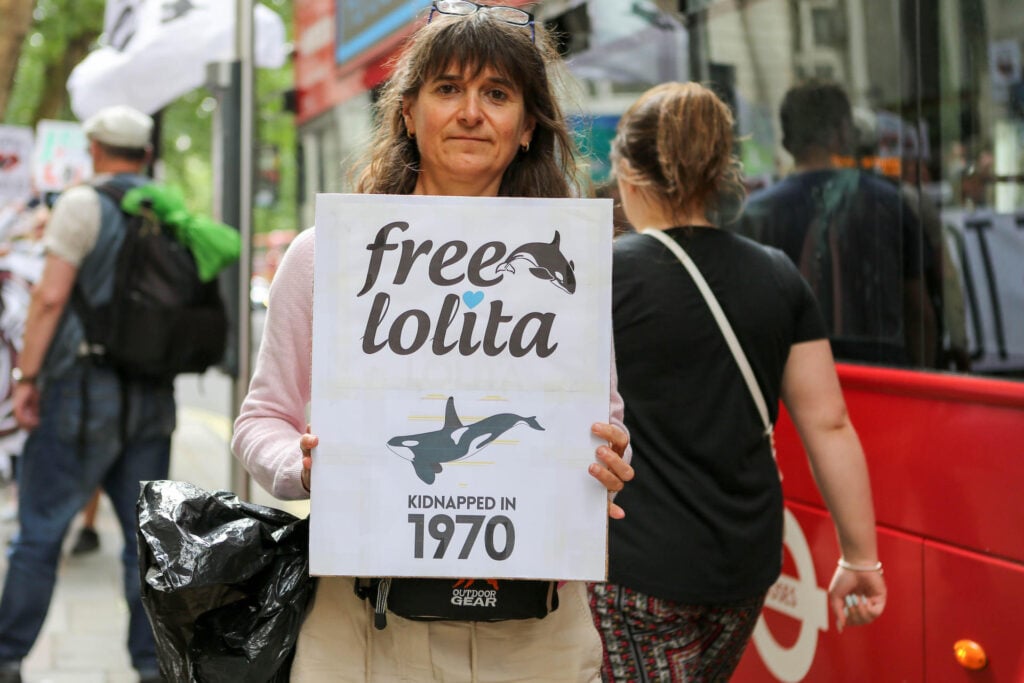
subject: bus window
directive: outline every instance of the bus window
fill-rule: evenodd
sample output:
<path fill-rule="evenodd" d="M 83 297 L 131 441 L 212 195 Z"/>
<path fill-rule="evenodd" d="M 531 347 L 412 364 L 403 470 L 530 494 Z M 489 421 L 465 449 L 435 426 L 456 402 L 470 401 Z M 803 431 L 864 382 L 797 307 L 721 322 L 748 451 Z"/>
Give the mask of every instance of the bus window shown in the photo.
<path fill-rule="evenodd" d="M 679 3 L 687 18 L 689 78 L 712 83 L 734 107 L 750 198 L 731 228 L 783 250 L 797 263 L 817 294 L 838 360 L 884 365 L 1024 377 L 1024 210 L 1024 74 L 1022 68 L 1024 5 L 990 0 L 938 0 L 933 3 L 884 0 L 684 0 Z"/>

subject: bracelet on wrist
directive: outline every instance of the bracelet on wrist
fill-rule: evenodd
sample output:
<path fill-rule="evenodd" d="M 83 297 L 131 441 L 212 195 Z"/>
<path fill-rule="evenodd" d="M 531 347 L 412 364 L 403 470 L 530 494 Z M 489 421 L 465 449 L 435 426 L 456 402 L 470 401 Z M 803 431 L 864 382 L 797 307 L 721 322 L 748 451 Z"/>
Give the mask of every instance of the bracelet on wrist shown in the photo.
<path fill-rule="evenodd" d="M 20 367 L 13 367 L 10 372 L 11 378 L 16 384 L 28 384 L 35 385 L 37 380 L 38 374 L 27 374 L 22 371 Z"/>
<path fill-rule="evenodd" d="M 853 564 L 840 557 L 837 564 L 841 568 L 849 571 L 862 572 L 877 572 L 880 574 L 884 573 L 882 562 L 878 560 L 875 564 L 869 565 L 861 565 Z"/>

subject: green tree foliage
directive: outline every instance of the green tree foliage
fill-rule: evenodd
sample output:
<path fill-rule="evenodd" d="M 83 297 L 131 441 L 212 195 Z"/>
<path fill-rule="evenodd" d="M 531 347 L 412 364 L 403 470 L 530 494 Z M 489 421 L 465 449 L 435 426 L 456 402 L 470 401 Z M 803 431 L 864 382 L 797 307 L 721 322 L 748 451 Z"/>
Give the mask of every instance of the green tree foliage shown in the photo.
<path fill-rule="evenodd" d="M 42 118 L 73 120 L 66 88 L 67 77 L 75 66 L 96 43 L 102 29 L 105 0 L 36 0 L 31 28 L 22 46 L 6 112 L 2 118 L 3 123 L 33 126 Z M 258 232 L 295 228 L 297 172 L 294 116 L 284 108 L 284 98 L 293 81 L 292 66 L 290 62 L 279 69 L 258 69 L 256 76 L 256 108 L 257 136 L 255 158 L 274 161 L 272 168 L 257 169 L 260 178 L 276 177 L 276 192 L 259 196 L 254 214 L 254 230 Z M 181 188 L 191 212 L 213 213 L 214 181 L 212 141 L 216 102 L 208 90 L 201 88 L 180 98 L 159 113 L 161 132 L 158 173 L 168 182 Z M 292 36 L 293 0 L 264 0 L 264 4 L 280 14 L 286 23 L 287 35 Z M 257 190 L 269 186 L 257 178 Z"/>
<path fill-rule="evenodd" d="M 257 150 L 258 175 L 256 183 L 257 199 L 254 215 L 254 225 L 256 230 L 261 232 L 280 229 L 295 229 L 297 220 L 298 158 L 295 116 L 286 109 L 285 94 L 293 88 L 294 77 L 290 62 L 285 68 L 273 70 L 258 70 L 257 75 L 257 123 L 262 154 Z M 291 0 L 288 0 L 288 25 L 289 35 L 294 35 L 291 23 Z M 272 182 L 277 189 L 271 197 L 264 191 L 271 187 Z"/>
<path fill-rule="evenodd" d="M 0 121 L 4 117 L 7 107 L 11 88 L 13 83 L 19 55 L 26 35 L 31 25 L 34 0 L 0 0 L 0 17 L 4 18 L 0 26 Z"/>
<path fill-rule="evenodd" d="M 294 81 L 291 62 L 278 69 L 257 69 L 256 74 L 256 140 L 254 144 L 254 159 L 257 164 L 255 188 L 257 194 L 253 217 L 254 232 L 296 228 L 297 208 L 297 140 L 294 116 L 285 109 L 285 96 Z M 180 98 L 163 110 L 161 125 L 163 130 L 161 155 L 163 162 L 162 172 L 167 181 L 184 189 L 190 210 L 211 213 L 215 180 L 211 157 L 216 101 L 208 89 L 201 88 Z M 293 36 L 293 0 L 267 0 L 263 3 L 280 14 L 285 23 L 287 35 Z M 275 179 L 272 196 L 260 191 L 271 186 L 265 181 Z"/>
<path fill-rule="evenodd" d="M 72 69 L 86 54 L 101 32 L 105 2 L 101 0 L 36 0 L 30 31 L 22 46 L 7 111 L 4 120 L 8 123 L 33 126 L 42 118 L 72 119 L 64 85 Z"/>
<path fill-rule="evenodd" d="M 214 120 L 217 106 L 215 98 L 206 88 L 200 88 L 179 98 L 163 109 L 159 116 L 161 129 L 160 167 L 157 173 L 168 183 L 183 189 L 189 209 L 195 212 L 212 213 L 214 192 L 213 146 L 212 141 Z"/>

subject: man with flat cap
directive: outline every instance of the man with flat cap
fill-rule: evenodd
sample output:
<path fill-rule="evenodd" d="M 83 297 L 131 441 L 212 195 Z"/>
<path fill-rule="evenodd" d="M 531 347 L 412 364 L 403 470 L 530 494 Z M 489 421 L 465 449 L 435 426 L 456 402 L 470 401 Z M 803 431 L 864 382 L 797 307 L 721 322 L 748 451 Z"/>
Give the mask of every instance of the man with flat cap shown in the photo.
<path fill-rule="evenodd" d="M 142 481 L 168 478 L 171 436 L 176 421 L 172 382 L 148 382 L 125 378 L 89 356 L 81 319 L 72 300 L 81 295 L 90 308 L 105 303 L 113 292 L 115 263 L 126 226 L 125 218 L 107 189 L 123 191 L 151 181 L 142 174 L 150 159 L 153 122 L 149 116 L 123 105 L 102 109 L 83 123 L 96 176 L 89 184 L 70 188 L 58 199 L 44 233 L 45 263 L 42 277 L 33 290 L 17 366 L 12 370 L 14 415 L 21 426 L 31 431 L 23 450 L 19 478 L 19 532 L 12 542 L 0 606 L 0 683 L 21 683 L 20 663 L 33 646 L 46 617 L 55 584 L 62 543 L 71 522 L 99 486 L 107 493 L 124 535 L 123 582 L 130 613 L 128 643 L 131 660 L 143 683 L 161 681 L 152 631 L 140 599 L 135 507 Z"/>

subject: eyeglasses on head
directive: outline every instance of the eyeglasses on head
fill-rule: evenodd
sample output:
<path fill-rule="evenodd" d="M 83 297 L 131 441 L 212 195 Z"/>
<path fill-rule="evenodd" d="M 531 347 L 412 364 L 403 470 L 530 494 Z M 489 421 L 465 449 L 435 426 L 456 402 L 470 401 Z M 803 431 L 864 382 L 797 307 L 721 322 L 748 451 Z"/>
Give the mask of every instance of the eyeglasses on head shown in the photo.
<path fill-rule="evenodd" d="M 529 26 L 531 31 L 531 40 L 535 43 L 535 28 L 533 15 L 529 12 L 517 7 L 498 5 L 484 5 L 468 0 L 435 0 L 432 4 L 427 23 L 431 21 L 435 12 L 442 14 L 456 16 L 466 16 L 471 15 L 481 10 L 485 10 L 496 19 L 509 24 L 520 26 Z"/>

